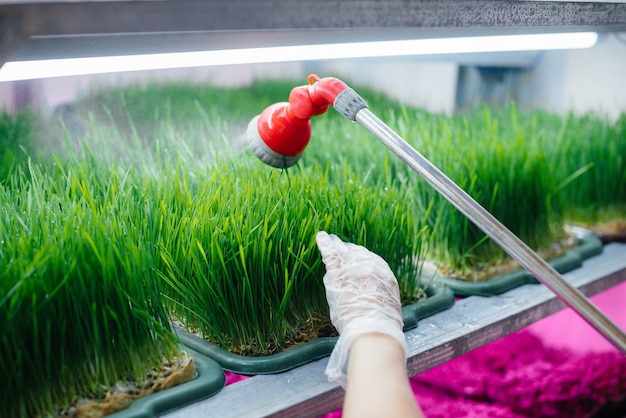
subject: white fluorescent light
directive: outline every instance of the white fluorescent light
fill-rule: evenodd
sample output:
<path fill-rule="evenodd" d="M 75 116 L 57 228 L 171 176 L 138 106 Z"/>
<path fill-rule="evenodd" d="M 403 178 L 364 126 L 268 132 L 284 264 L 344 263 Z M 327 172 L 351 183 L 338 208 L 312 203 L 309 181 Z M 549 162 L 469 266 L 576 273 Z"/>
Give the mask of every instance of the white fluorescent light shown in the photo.
<path fill-rule="evenodd" d="M 198 67 L 241 64 L 355 58 L 473 53 L 478 52 L 500 52 L 590 48 L 597 42 L 597 34 L 593 32 L 570 33 L 465 37 L 345 43 L 251 48 L 173 53 L 42 60 L 18 61 L 9 61 L 0 68 L 0 82 L 56 77 L 131 71 Z"/>

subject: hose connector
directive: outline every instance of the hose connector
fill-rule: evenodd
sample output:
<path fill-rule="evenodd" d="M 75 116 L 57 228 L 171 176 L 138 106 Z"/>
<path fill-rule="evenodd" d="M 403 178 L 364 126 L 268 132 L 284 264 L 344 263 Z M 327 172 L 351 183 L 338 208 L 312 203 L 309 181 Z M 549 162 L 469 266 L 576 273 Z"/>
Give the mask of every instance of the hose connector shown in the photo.
<path fill-rule="evenodd" d="M 367 107 L 366 103 L 352 88 L 347 88 L 337 95 L 333 104 L 333 107 L 341 114 L 347 118 L 354 122 L 356 121 L 356 114 L 362 109 Z"/>

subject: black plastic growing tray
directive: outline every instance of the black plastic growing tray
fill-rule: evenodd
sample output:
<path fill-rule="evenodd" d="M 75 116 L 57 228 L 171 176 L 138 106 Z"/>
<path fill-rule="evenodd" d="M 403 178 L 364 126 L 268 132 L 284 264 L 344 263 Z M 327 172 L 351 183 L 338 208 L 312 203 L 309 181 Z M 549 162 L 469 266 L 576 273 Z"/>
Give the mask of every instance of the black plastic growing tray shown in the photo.
<path fill-rule="evenodd" d="M 238 355 L 228 351 L 198 336 L 179 328 L 175 329 L 184 345 L 213 359 L 221 365 L 224 369 L 238 374 L 247 375 L 270 374 L 283 372 L 329 355 L 334 347 L 338 337 L 324 337 L 287 349 L 280 353 L 258 357 Z M 403 307 L 404 331 L 417 327 L 419 320 L 451 307 L 455 301 L 454 293 L 447 287 L 440 285 L 430 285 L 426 287 L 427 299 Z"/>
<path fill-rule="evenodd" d="M 153 418 L 182 407 L 210 397 L 216 394 L 224 387 L 225 381 L 224 370 L 216 361 L 190 349 L 189 353 L 194 359 L 198 376 L 194 379 L 170 388 L 134 400 L 128 408 L 107 416 L 111 418 Z"/>
<path fill-rule="evenodd" d="M 520 286 L 526 284 L 539 283 L 539 281 L 527 271 L 523 269 L 519 269 L 511 272 L 495 276 L 492 278 L 475 282 L 473 281 L 457 279 L 449 277 L 443 277 L 444 283 L 458 296 L 482 295 L 485 296 L 496 295 Z M 576 246 L 570 249 L 561 255 L 550 260 L 549 264 L 553 267 L 560 273 L 564 273 L 580 267 L 584 260 L 598 254 L 602 253 L 603 249 L 603 243 L 598 237 L 590 233 L 580 233 L 578 236 L 578 242 Z"/>

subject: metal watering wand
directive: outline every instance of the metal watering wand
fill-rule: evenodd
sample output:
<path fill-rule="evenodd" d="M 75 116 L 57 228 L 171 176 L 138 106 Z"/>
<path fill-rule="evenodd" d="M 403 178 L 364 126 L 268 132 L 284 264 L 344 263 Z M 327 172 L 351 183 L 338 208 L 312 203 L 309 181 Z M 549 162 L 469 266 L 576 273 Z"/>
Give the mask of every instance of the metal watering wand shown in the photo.
<path fill-rule="evenodd" d="M 299 159 L 309 141 L 311 133 L 311 117 L 325 113 L 330 105 L 350 120 L 361 125 L 415 171 L 430 185 L 493 240 L 515 260 L 622 352 L 626 355 L 626 334 L 600 310 L 581 292 L 566 281 L 558 272 L 463 190 L 370 111 L 365 102 L 357 93 L 340 80 L 330 77 L 320 79 L 317 75 L 309 75 L 307 85 L 294 88 L 289 95 L 289 101 L 271 105 L 249 123 L 247 133 L 250 148 L 257 157 L 267 164 L 277 168 L 284 168 L 294 165 Z"/>

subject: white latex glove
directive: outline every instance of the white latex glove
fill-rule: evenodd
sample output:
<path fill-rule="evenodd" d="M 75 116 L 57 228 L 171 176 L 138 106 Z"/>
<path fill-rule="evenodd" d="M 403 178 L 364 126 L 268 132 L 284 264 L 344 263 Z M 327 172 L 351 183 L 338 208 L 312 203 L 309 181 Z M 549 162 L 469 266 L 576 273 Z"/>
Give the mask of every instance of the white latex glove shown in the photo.
<path fill-rule="evenodd" d="M 347 369 L 350 345 L 358 337 L 366 333 L 377 332 L 392 336 L 403 346 L 406 358 L 408 349 L 403 330 L 403 321 L 398 282 L 386 261 L 376 254 L 359 245 L 343 242 L 336 236 L 320 231 L 315 238 L 326 268 L 326 273 L 323 279 L 330 311 L 331 320 L 340 335 L 331 355 L 326 370 L 329 381 L 337 381 L 345 390 L 347 382 Z"/>

